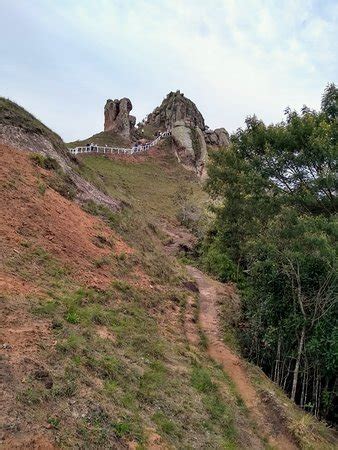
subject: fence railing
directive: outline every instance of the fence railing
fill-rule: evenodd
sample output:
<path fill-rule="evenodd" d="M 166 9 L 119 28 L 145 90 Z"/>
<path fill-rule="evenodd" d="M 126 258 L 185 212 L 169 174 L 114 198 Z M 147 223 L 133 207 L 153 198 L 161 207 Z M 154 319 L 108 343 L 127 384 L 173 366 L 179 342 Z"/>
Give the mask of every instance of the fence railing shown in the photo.
<path fill-rule="evenodd" d="M 107 153 L 122 154 L 126 155 L 126 154 L 130 155 L 147 151 L 152 147 L 158 144 L 161 139 L 171 136 L 171 130 L 160 133 L 158 137 L 150 143 L 135 145 L 131 148 L 112 147 L 106 146 L 101 146 L 94 144 L 88 144 L 84 146 L 80 146 L 73 148 L 68 149 L 71 154 L 78 155 L 76 154 L 91 153 L 105 154 Z"/>

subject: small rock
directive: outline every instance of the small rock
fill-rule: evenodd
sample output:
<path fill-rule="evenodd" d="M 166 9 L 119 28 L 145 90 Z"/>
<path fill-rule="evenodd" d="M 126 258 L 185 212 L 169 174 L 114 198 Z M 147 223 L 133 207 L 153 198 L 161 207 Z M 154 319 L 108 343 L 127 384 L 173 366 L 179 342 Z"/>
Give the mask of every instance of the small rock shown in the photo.
<path fill-rule="evenodd" d="M 1 347 L 4 349 L 8 349 L 7 350 L 12 348 L 12 346 L 11 345 L 7 343 L 3 343 Z"/>
<path fill-rule="evenodd" d="M 43 383 L 47 389 L 51 389 L 53 385 L 53 381 L 51 376 L 50 376 L 49 372 L 43 369 L 39 369 L 34 372 L 34 377 L 35 379 L 40 381 L 43 382 Z"/>

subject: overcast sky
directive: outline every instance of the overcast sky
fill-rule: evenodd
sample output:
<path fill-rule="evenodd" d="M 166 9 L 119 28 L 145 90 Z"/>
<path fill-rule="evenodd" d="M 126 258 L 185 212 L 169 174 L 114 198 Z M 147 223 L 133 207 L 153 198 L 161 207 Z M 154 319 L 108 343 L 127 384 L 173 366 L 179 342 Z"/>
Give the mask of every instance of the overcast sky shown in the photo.
<path fill-rule="evenodd" d="M 168 92 L 178 89 L 195 102 L 210 128 L 224 126 L 230 132 L 243 125 L 245 117 L 254 113 L 267 122 L 281 121 L 286 106 L 299 109 L 304 103 L 313 108 L 319 108 L 321 94 L 328 81 L 337 82 L 338 74 L 338 0 L 332 0 L 260 0 L 26 0 L 0 0 L 1 26 L 0 49 L 0 94 L 19 103 L 68 141 L 89 136 L 103 129 L 103 108 L 107 98 L 129 97 L 133 104 L 133 114 L 140 120 L 159 105 Z"/>

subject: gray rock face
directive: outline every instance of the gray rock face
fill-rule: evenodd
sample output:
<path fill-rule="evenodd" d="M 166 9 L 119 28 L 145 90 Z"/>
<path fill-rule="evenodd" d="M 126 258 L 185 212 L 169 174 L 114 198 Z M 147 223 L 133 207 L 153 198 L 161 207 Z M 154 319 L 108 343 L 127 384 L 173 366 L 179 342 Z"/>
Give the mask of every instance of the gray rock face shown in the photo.
<path fill-rule="evenodd" d="M 197 126 L 191 126 L 189 120 L 188 122 L 181 120 L 174 123 L 172 127 L 172 136 L 176 146 L 178 159 L 187 167 L 192 168 L 196 171 L 197 175 L 203 178 L 206 176 L 205 166 L 207 158 L 207 148 L 202 130 Z"/>
<path fill-rule="evenodd" d="M 111 131 L 116 133 L 126 138 L 130 139 L 133 130 L 137 119 L 133 116 L 128 115 L 132 109 L 132 104 L 129 98 L 123 98 L 120 100 L 117 99 L 113 100 L 107 100 L 104 110 L 104 116 L 105 120 L 104 125 L 104 131 Z"/>
<path fill-rule="evenodd" d="M 144 123 L 146 125 L 150 125 L 156 129 L 161 130 L 170 129 L 177 125 L 177 123 L 183 120 L 185 125 L 192 128 L 198 127 L 203 133 L 206 144 L 220 147 L 229 145 L 229 136 L 227 132 L 224 128 L 219 128 L 214 130 L 210 130 L 205 125 L 204 118 L 194 103 L 183 95 L 179 90 L 175 92 L 170 92 L 159 107 L 158 107 L 150 114 L 148 116 Z"/>
<path fill-rule="evenodd" d="M 191 129 L 187 126 L 183 120 L 180 120 L 173 124 L 172 131 L 172 136 L 176 145 L 180 148 L 185 150 L 187 154 L 192 158 L 195 158 L 195 153 L 193 147 L 191 135 Z"/>
<path fill-rule="evenodd" d="M 145 123 L 146 124 L 152 125 L 161 130 L 165 130 L 173 127 L 174 123 L 178 121 L 183 120 L 191 126 L 194 127 L 198 127 L 204 131 L 205 127 L 204 118 L 192 101 L 184 96 L 185 95 L 179 91 L 174 92 L 170 92 L 159 107 L 158 107 L 150 114 L 149 114 Z"/>
<path fill-rule="evenodd" d="M 216 146 L 219 147 L 227 147 L 230 143 L 229 135 L 227 131 L 223 128 L 218 128 L 220 129 L 210 130 L 206 130 L 204 134 L 206 143 L 210 145 Z"/>

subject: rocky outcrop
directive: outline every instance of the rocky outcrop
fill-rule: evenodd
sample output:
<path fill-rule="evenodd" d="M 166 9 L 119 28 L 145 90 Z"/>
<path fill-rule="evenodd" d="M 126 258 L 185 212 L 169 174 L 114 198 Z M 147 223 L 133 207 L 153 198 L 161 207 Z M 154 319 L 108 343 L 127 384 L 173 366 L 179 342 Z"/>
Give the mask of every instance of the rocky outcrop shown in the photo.
<path fill-rule="evenodd" d="M 223 128 L 219 128 L 211 131 L 205 124 L 204 118 L 194 103 L 178 90 L 175 92 L 170 92 L 160 105 L 144 120 L 142 125 L 150 125 L 152 129 L 160 131 L 174 128 L 174 124 L 183 120 L 186 126 L 193 128 L 197 127 L 203 132 L 205 141 L 209 145 L 221 147 L 229 145 L 229 133 Z"/>
<path fill-rule="evenodd" d="M 209 145 L 220 147 L 225 147 L 229 145 L 230 143 L 229 135 L 225 128 L 218 128 L 220 129 L 211 130 L 209 129 L 205 130 L 204 134 L 206 143 Z"/>
<path fill-rule="evenodd" d="M 188 168 L 193 168 L 199 177 L 204 178 L 206 174 L 206 170 L 205 168 L 207 157 L 207 148 L 202 130 L 197 126 L 191 126 L 191 122 L 182 120 L 174 123 L 172 127 L 172 135 L 176 148 L 177 156 L 180 162 Z"/>
<path fill-rule="evenodd" d="M 170 92 L 160 105 L 152 113 L 148 115 L 144 123 L 146 125 L 150 125 L 162 131 L 172 128 L 174 124 L 178 121 L 184 120 L 187 125 L 194 127 L 198 127 L 203 131 L 205 128 L 204 118 L 194 103 L 178 90 L 175 92 Z"/>
<path fill-rule="evenodd" d="M 104 125 L 104 131 L 109 131 L 114 132 L 125 138 L 131 139 L 130 138 L 136 123 L 136 117 L 129 114 L 132 109 L 132 104 L 129 98 L 123 98 L 120 100 L 117 99 L 113 100 L 107 100 L 104 110 L 104 116 L 105 120 Z"/>

